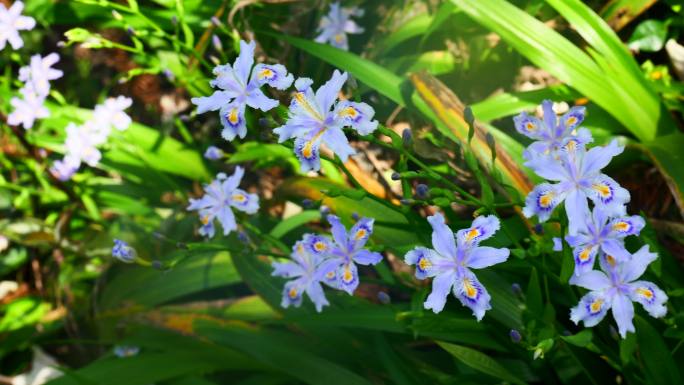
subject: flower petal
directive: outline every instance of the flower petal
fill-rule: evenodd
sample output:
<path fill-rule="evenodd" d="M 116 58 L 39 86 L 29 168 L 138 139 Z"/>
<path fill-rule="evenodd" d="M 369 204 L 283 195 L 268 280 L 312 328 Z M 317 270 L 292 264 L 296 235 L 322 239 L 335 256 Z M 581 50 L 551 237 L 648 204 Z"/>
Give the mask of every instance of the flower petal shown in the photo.
<path fill-rule="evenodd" d="M 257 82 L 257 84 L 262 85 L 266 84 L 279 90 L 285 90 L 293 83 L 294 79 L 293 75 L 287 72 L 286 67 L 280 64 L 265 64 L 259 63 L 254 68 L 252 75 L 252 80 Z"/>
<path fill-rule="evenodd" d="M 220 109 L 220 119 L 221 123 L 224 128 L 221 133 L 222 137 L 231 142 L 237 136 L 241 138 L 245 138 L 247 131 L 246 122 L 244 117 L 245 105 L 238 103 L 234 103 L 225 106 Z"/>
<path fill-rule="evenodd" d="M 629 296 L 632 301 L 640 303 L 649 314 L 654 317 L 657 318 L 663 317 L 667 312 L 667 308 L 665 305 L 668 299 L 667 295 L 657 286 L 653 283 L 648 281 L 637 281 L 629 284 Z"/>
<path fill-rule="evenodd" d="M 302 172 L 306 172 L 311 170 L 316 171 L 320 170 L 320 139 L 315 138 L 310 140 L 307 140 L 303 138 L 296 138 L 294 145 L 294 152 L 300 162 Z"/>
<path fill-rule="evenodd" d="M 335 70 L 330 80 L 329 80 L 316 91 L 315 96 L 316 101 L 321 110 L 325 112 L 329 111 L 333 104 L 338 99 L 338 95 L 342 88 L 348 77 L 347 73 L 341 73 L 337 70 Z"/>
<path fill-rule="evenodd" d="M 622 294 L 614 295 L 612 306 L 612 310 L 613 316 L 618 326 L 619 333 L 623 339 L 626 338 L 627 332 L 636 332 L 633 324 L 634 308 L 631 299 L 626 295 Z"/>
<path fill-rule="evenodd" d="M 541 120 L 529 115 L 526 112 L 522 112 L 521 114 L 513 118 L 515 127 L 517 131 L 521 134 L 533 139 L 544 139 L 543 132 L 546 130 Z"/>
<path fill-rule="evenodd" d="M 577 234 L 585 220 L 586 217 L 591 215 L 589 209 L 586 195 L 580 189 L 573 189 L 568 194 L 565 200 L 565 208 L 568 219 L 568 228 L 569 234 Z"/>
<path fill-rule="evenodd" d="M 209 111 L 213 111 L 218 110 L 227 105 L 231 103 L 229 102 L 235 97 L 234 93 L 227 91 L 215 91 L 213 94 L 207 97 L 195 97 L 191 99 L 191 102 L 197 106 L 197 113 L 200 114 Z"/>
<path fill-rule="evenodd" d="M 432 309 L 433 313 L 438 313 L 442 311 L 446 303 L 446 299 L 456 279 L 456 274 L 454 270 L 437 275 L 433 280 L 432 287 L 432 291 L 429 295 L 424 303 L 424 309 Z"/>
<path fill-rule="evenodd" d="M 364 246 L 372 233 L 373 229 L 374 219 L 372 218 L 364 218 L 359 219 L 350 230 L 348 235 L 349 247 L 350 250 L 358 250 Z"/>
<path fill-rule="evenodd" d="M 462 246 L 476 246 L 483 240 L 490 238 L 500 227 L 500 221 L 496 216 L 492 215 L 486 216 L 478 216 L 473 222 L 469 228 L 460 230 L 455 234 L 459 245 Z"/>
<path fill-rule="evenodd" d="M 594 265 L 596 256 L 599 248 L 593 243 L 587 244 L 573 249 L 573 257 L 575 264 L 574 274 L 576 277 L 583 275 L 592 270 Z"/>
<path fill-rule="evenodd" d="M 294 262 L 273 262 L 271 265 L 273 269 L 272 276 L 276 276 L 288 278 L 292 278 L 302 276 L 305 272 L 303 268 L 298 264 Z"/>
<path fill-rule="evenodd" d="M 239 210 L 248 214 L 254 214 L 258 211 L 259 207 L 259 199 L 258 195 L 245 192 L 244 190 L 239 189 L 235 189 L 230 196 L 230 205 L 235 208 Z"/>
<path fill-rule="evenodd" d="M 645 225 L 644 219 L 641 216 L 635 215 L 633 216 L 616 218 L 610 221 L 608 225 L 610 232 L 608 233 L 608 237 L 623 238 L 630 235 L 638 235 Z"/>
<path fill-rule="evenodd" d="M 481 247 L 475 247 L 471 252 L 466 262 L 466 266 L 476 269 L 492 266 L 503 262 L 507 260 L 510 253 L 509 249 L 505 248 Z"/>
<path fill-rule="evenodd" d="M 328 127 L 323 133 L 321 138 L 326 145 L 343 161 L 341 162 L 346 162 L 349 156 L 356 153 L 354 149 L 350 146 L 348 141 L 344 133 L 341 128 L 337 127 Z"/>
<path fill-rule="evenodd" d="M 555 186 L 548 183 L 543 183 L 536 186 L 526 197 L 526 204 L 522 211 L 526 218 L 530 218 L 536 215 L 540 222 L 545 222 L 551 215 L 553 211 L 562 201 L 562 195 L 557 190 Z"/>
<path fill-rule="evenodd" d="M 237 224 L 236 224 L 234 215 L 232 211 L 229 206 L 225 206 L 220 208 L 218 212 L 217 217 L 222 226 L 224 235 L 228 235 L 232 231 L 237 229 Z"/>
<path fill-rule="evenodd" d="M 329 305 L 329 303 L 326 298 L 322 287 L 318 281 L 311 281 L 306 288 L 306 292 L 309 297 L 314 304 L 317 312 L 321 312 L 323 307 Z"/>
<path fill-rule="evenodd" d="M 612 299 L 607 297 L 601 292 L 591 291 L 581 298 L 579 304 L 575 307 L 571 309 L 570 315 L 570 319 L 576 324 L 582 321 L 585 327 L 592 327 L 599 323 L 606 315 L 611 306 Z"/>
<path fill-rule="evenodd" d="M 383 258 L 382 254 L 364 249 L 360 249 L 353 256 L 354 262 L 363 265 L 374 265 L 380 262 Z"/>
<path fill-rule="evenodd" d="M 459 277 L 454 284 L 453 288 L 454 294 L 460 301 L 465 306 L 471 309 L 474 315 L 479 322 L 482 319 L 486 311 L 491 309 L 490 302 L 491 298 L 486 289 L 472 272 L 466 270 L 465 274 Z"/>
<path fill-rule="evenodd" d="M 611 286 L 611 281 L 606 274 L 600 271 L 595 270 L 591 270 L 581 275 L 571 277 L 569 283 L 573 285 L 579 286 L 586 289 L 594 291 L 600 291 L 605 289 Z"/>
<path fill-rule="evenodd" d="M 430 223 L 433 229 L 432 236 L 432 241 L 434 249 L 443 256 L 447 257 L 456 258 L 456 244 L 454 234 L 451 230 L 445 223 L 443 215 L 441 213 L 437 213 L 427 218 L 428 222 Z"/>
<path fill-rule="evenodd" d="M 249 77 L 254 61 L 254 52 L 256 45 L 254 41 L 248 43 L 242 40 L 240 42 L 240 52 L 233 65 L 233 70 L 238 81 L 244 86 L 247 84 Z"/>
<path fill-rule="evenodd" d="M 620 276 L 624 282 L 630 282 L 639 278 L 647 269 L 648 265 L 657 259 L 657 254 L 649 251 L 648 245 L 644 245 L 625 262 L 620 265 Z"/>
<path fill-rule="evenodd" d="M 249 91 L 247 95 L 245 100 L 246 104 L 253 108 L 258 109 L 262 111 L 268 111 L 278 106 L 279 102 L 276 100 L 268 98 L 260 89 L 256 88 Z"/>
<path fill-rule="evenodd" d="M 587 151 L 582 160 L 581 175 L 589 175 L 593 173 L 597 173 L 609 164 L 612 158 L 623 152 L 624 148 L 623 146 L 618 145 L 617 139 L 613 139 L 607 146 L 596 146 Z"/>

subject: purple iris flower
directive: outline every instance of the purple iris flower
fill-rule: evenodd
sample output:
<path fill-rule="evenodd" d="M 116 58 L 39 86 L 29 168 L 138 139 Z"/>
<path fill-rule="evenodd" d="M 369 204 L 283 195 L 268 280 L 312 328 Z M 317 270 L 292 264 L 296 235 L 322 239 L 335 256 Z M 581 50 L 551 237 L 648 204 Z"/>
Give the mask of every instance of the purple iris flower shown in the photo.
<path fill-rule="evenodd" d="M 312 254 L 327 258 L 321 265 L 321 270 L 324 274 L 323 282 L 335 288 L 346 291 L 351 296 L 359 284 L 358 270 L 356 264 L 367 265 L 374 265 L 382 261 L 382 254 L 370 251 L 364 248 L 373 230 L 374 218 L 360 218 L 348 232 L 337 216 L 328 214 L 327 219 L 332 227 L 332 242 L 326 237 L 318 235 L 312 235 L 304 238 L 304 247 Z"/>
<path fill-rule="evenodd" d="M 630 235 L 638 235 L 645 223 L 642 217 L 636 216 L 609 218 L 601 208 L 595 207 L 592 214 L 584 217 L 576 235 L 567 235 L 566 240 L 573 249 L 573 254 L 575 262 L 575 275 L 578 276 L 592 270 L 596 256 L 600 251 L 615 258 L 620 262 L 626 261 L 631 256 L 625 248 L 623 238 Z"/>
<path fill-rule="evenodd" d="M 368 104 L 345 101 L 338 101 L 338 95 L 347 78 L 347 74 L 335 70 L 330 80 L 318 89 L 315 93 L 311 86 L 313 81 L 307 78 L 300 78 L 295 82 L 296 92 L 289 108 L 289 116 L 285 125 L 275 128 L 274 132 L 279 135 L 279 142 L 283 142 L 291 138 L 295 138 L 295 153 L 301 164 L 301 170 L 305 172 L 311 170 L 318 171 L 320 167 L 320 145 L 324 144 L 340 157 L 341 161 L 346 161 L 355 151 L 350 145 L 343 131 L 343 127 L 348 126 L 355 130 L 361 135 L 367 135 L 371 133 L 377 128 L 378 122 L 373 120 L 374 110 Z"/>
<path fill-rule="evenodd" d="M 205 194 L 201 199 L 190 199 L 190 204 L 186 210 L 198 210 L 202 224 L 199 231 L 201 235 L 212 237 L 215 235 L 214 219 L 218 219 L 223 229 L 223 234 L 227 235 L 232 231 L 237 229 L 237 226 L 232 208 L 239 210 L 248 214 L 253 214 L 257 212 L 259 208 L 259 199 L 257 195 L 248 193 L 238 188 L 244 173 L 244 169 L 238 166 L 232 176 L 228 177 L 224 173 L 219 173 L 216 179 L 204 186 Z"/>
<path fill-rule="evenodd" d="M 573 138 L 566 140 L 556 156 L 535 154 L 526 162 L 526 166 L 532 168 L 537 174 L 545 179 L 558 182 L 554 184 L 546 183 L 539 184 L 528 194 L 523 212 L 526 217 L 537 216 L 542 223 L 548 219 L 556 206 L 565 200 L 565 209 L 568 217 L 570 234 L 576 234 L 589 212 L 588 199 L 592 200 L 595 206 L 601 208 L 608 217 L 625 215 L 625 204 L 630 198 L 629 192 L 623 188 L 614 180 L 601 172 L 613 157 L 621 153 L 624 148 L 618 145 L 616 139 L 606 146 L 597 146 L 587 151 L 584 145 Z"/>
<path fill-rule="evenodd" d="M 203 157 L 209 160 L 217 160 L 221 159 L 224 155 L 224 152 L 219 148 L 215 146 L 209 146 L 206 150 Z"/>
<path fill-rule="evenodd" d="M 275 269 L 271 275 L 294 279 L 287 282 L 284 287 L 281 305 L 286 308 L 292 305 L 298 308 L 301 304 L 303 299 L 303 294 L 306 293 L 314 304 L 316 308 L 317 312 L 321 312 L 323 307 L 330 304 L 326 298 L 322 287 L 321 282 L 325 274 L 322 269 L 321 263 L 324 259 L 319 255 L 310 253 L 305 246 L 305 241 L 298 241 L 294 246 L 291 256 L 293 261 L 285 262 L 273 262 L 271 266 Z"/>
<path fill-rule="evenodd" d="M 292 84 L 293 76 L 289 74 L 284 66 L 279 64 L 257 64 L 253 70 L 255 42 L 240 41 L 240 52 L 232 66 L 230 64 L 220 65 L 214 68 L 213 72 L 217 77 L 210 82 L 211 86 L 219 89 L 210 96 L 206 97 L 196 97 L 191 99 L 192 103 L 197 105 L 197 113 L 220 110 L 220 122 L 223 126 L 222 135 L 226 140 L 231 141 L 237 136 L 244 138 L 247 131 L 244 111 L 247 106 L 265 111 L 270 110 L 278 106 L 279 102 L 264 95 L 260 88 L 265 84 L 283 91 Z"/>
<path fill-rule="evenodd" d="M 10 8 L 6 8 L 4 4 L 0 3 L 0 50 L 3 50 L 8 42 L 14 50 L 21 48 L 24 44 L 19 33 L 20 30 L 31 30 L 35 27 L 36 23 L 34 18 L 27 16 L 22 16 L 21 13 L 24 7 L 24 3 L 21 1 L 15 1 Z"/>
<path fill-rule="evenodd" d="M 341 7 L 340 2 L 335 2 L 330 5 L 329 13 L 321 19 L 318 29 L 319 34 L 315 39 L 316 42 L 323 43 L 328 43 L 333 46 L 344 50 L 348 50 L 348 43 L 347 34 L 359 34 L 364 32 L 364 29 L 351 19 L 351 16 L 362 17 L 365 11 L 357 7 Z"/>
<path fill-rule="evenodd" d="M 549 100 L 542 101 L 543 117 L 543 121 L 524 112 L 513 118 L 515 127 L 518 132 L 534 140 L 522 155 L 527 159 L 536 154 L 553 154 L 563 145 L 566 140 L 571 138 L 580 143 L 585 144 L 592 141 L 591 133 L 585 128 L 576 129 L 583 122 L 585 115 L 585 107 L 573 107 L 568 112 L 558 119 L 553 109 L 553 102 Z"/>
<path fill-rule="evenodd" d="M 32 128 L 36 120 L 48 117 L 50 114 L 49 110 L 44 106 L 45 98 L 39 95 L 30 85 L 27 85 L 19 91 L 23 98 L 13 97 L 10 99 L 10 103 L 14 110 L 7 116 L 7 123 L 10 125 L 22 125 L 26 129 Z"/>
<path fill-rule="evenodd" d="M 63 71 L 51 67 L 58 62 L 60 58 L 57 53 L 51 53 L 42 58 L 39 54 L 31 56 L 30 64 L 19 69 L 19 80 L 26 83 L 41 97 L 44 98 L 49 94 L 50 88 L 50 81 L 63 77 Z"/>
<path fill-rule="evenodd" d="M 445 223 L 444 217 L 438 213 L 427 218 L 433 229 L 432 240 L 434 250 L 423 247 L 418 247 L 407 253 L 405 257 L 405 262 L 410 265 L 416 265 L 415 277 L 419 279 L 434 277 L 432 291 L 423 305 L 437 314 L 443 310 L 448 295 L 451 290 L 464 306 L 469 307 L 478 321 L 482 319 L 486 311 L 490 309 L 490 296 L 485 288 L 470 269 L 479 269 L 491 266 L 506 261 L 509 255 L 509 249 L 479 246 L 480 242 L 492 236 L 500 227 L 499 219 L 492 215 L 479 217 L 474 220 L 470 228 L 459 230 L 455 235 Z"/>
<path fill-rule="evenodd" d="M 657 254 L 649 252 L 648 246 L 644 246 L 624 262 L 619 262 L 610 255 L 605 255 L 605 260 L 601 265 L 603 271 L 593 270 L 571 279 L 570 283 L 590 290 L 591 291 L 581 298 L 579 304 L 571 310 L 570 317 L 575 324 L 583 320 L 585 327 L 592 327 L 599 323 L 606 315 L 608 310 L 612 309 L 613 316 L 617 324 L 620 335 L 625 338 L 628 331 L 634 332 L 635 328 L 632 322 L 634 314 L 633 302 L 639 302 L 651 316 L 658 318 L 664 316 L 667 311 L 665 304 L 668 298 L 666 294 L 651 281 L 636 281 L 645 271 L 648 265 L 657 258 Z"/>

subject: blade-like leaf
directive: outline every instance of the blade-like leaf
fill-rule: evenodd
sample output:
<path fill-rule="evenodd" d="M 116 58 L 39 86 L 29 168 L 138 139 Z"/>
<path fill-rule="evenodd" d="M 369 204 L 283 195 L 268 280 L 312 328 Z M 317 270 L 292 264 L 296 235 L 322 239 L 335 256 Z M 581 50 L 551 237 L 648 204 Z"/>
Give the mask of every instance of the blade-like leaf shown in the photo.
<path fill-rule="evenodd" d="M 524 384 L 526 383 L 511 373 L 494 359 L 485 354 L 473 349 L 443 342 L 438 342 L 438 345 L 464 364 L 474 369 L 499 379 L 516 384 Z"/>

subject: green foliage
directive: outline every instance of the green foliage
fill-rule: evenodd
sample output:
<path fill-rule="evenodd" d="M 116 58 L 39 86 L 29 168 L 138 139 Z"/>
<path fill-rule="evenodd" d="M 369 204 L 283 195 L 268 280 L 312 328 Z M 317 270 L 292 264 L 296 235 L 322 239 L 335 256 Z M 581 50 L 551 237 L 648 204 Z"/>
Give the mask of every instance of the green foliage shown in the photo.
<path fill-rule="evenodd" d="M 56 358 L 63 375 L 48 384 L 384 384 L 604 383 L 679 384 L 684 360 L 684 274 L 679 251 L 684 241 L 684 135 L 681 131 L 684 90 L 674 57 L 666 57 L 665 43 L 682 35 L 681 10 L 675 3 L 634 0 L 587 2 L 576 0 L 455 0 L 444 2 L 355 1 L 366 13 L 353 18 L 366 32 L 349 35 L 349 51 L 314 41 L 316 28 L 329 3 L 178 0 L 135 1 L 81 0 L 62 2 L 27 0 L 25 12 L 39 22 L 33 31 L 20 31 L 25 47 L 0 51 L 0 320 L 0 374 L 14 376 L 36 367 L 31 349 L 38 346 Z M 636 305 L 635 332 L 619 338 L 611 314 L 591 329 L 572 323 L 567 314 L 587 291 L 567 284 L 575 269 L 572 249 L 552 250 L 552 238 L 564 235 L 568 222 L 559 214 L 540 226 L 520 213 L 527 193 L 540 180 L 523 165 L 523 151 L 530 142 L 514 131 L 511 116 L 534 110 L 544 99 L 587 107 L 586 126 L 600 145 L 616 137 L 628 147 L 606 172 L 632 191 L 631 213 L 643 215 L 648 223 L 640 238 L 627 238 L 630 252 L 646 244 L 660 255 L 644 275 L 669 295 L 667 316 L 655 320 Z M 270 111 L 247 109 L 247 137 L 229 142 L 222 138 L 218 112 L 197 113 L 189 98 L 211 95 L 214 65 L 234 62 L 241 39 L 257 41 L 257 62 L 283 64 L 296 77 L 310 77 L 318 88 L 336 68 L 351 75 L 340 96 L 373 106 L 380 125 L 370 135 L 344 131 L 358 154 L 345 163 L 324 149 L 320 174 L 303 173 L 290 141 L 279 143 L 272 130 L 286 122 L 293 90 L 262 89 L 281 104 Z M 474 271 L 491 297 L 491 307 L 480 322 L 450 293 L 445 309 L 437 314 L 423 307 L 432 283 L 416 279 L 402 259 L 412 248 L 433 244 L 426 216 L 442 211 L 451 229 L 464 229 L 478 215 L 496 215 L 502 228 L 482 245 L 511 249 L 507 262 Z M 319 314 L 306 294 L 301 307 L 282 307 L 284 278 L 273 276 L 272 263 L 288 261 L 294 243 L 307 233 L 329 233 L 326 212 L 337 214 L 348 229 L 358 216 L 376 219 L 368 248 L 384 255 L 379 265 L 358 267 L 362 282 L 354 295 L 324 287 L 329 304 Z M 112 130 L 97 166 L 82 165 L 70 181 L 58 181 L 48 170 L 65 153 L 66 127 L 93 119 L 95 105 L 114 95 L 130 95 L 135 102 L 128 112 L 135 122 L 125 131 Z M 197 236 L 200 220 L 187 206 L 220 171 L 230 175 L 238 165 L 247 170 L 240 187 L 260 197 L 260 211 L 252 216 L 236 211 L 238 229 L 225 236 L 220 225 L 212 240 Z M 63 77 L 53 82 L 46 104 L 51 114 L 27 130 L 4 123 L 22 86 L 17 74 L 33 55 L 59 51 Z M 123 239 L 138 252 L 134 264 L 112 259 L 112 239 Z M 217 161 L 202 157 L 208 145 L 218 146 L 226 155 Z M 115 347 L 136 346 L 138 353 L 119 358 Z"/>

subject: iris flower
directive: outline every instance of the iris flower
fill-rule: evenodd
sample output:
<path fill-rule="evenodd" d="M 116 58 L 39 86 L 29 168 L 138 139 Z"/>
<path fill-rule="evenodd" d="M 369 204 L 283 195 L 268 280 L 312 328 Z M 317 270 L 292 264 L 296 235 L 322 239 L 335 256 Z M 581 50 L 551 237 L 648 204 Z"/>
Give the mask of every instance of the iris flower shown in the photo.
<path fill-rule="evenodd" d="M 314 304 L 316 308 L 317 312 L 321 312 L 323 307 L 330 304 L 326 298 L 322 287 L 321 282 L 325 274 L 322 270 L 321 262 L 324 258 L 319 255 L 313 254 L 306 249 L 304 241 L 298 241 L 294 246 L 291 256 L 293 261 L 285 262 L 273 262 L 271 266 L 275 269 L 271 275 L 288 278 L 293 278 L 293 280 L 287 282 L 284 287 L 281 305 L 286 308 L 291 305 L 297 307 L 301 305 L 303 298 L 303 294 L 306 293 Z"/>
<path fill-rule="evenodd" d="M 0 3 L 0 50 L 3 50 L 8 42 L 14 50 L 21 48 L 24 44 L 19 34 L 19 30 L 32 30 L 35 26 L 36 23 L 34 18 L 20 15 L 25 5 L 22 1 L 15 1 L 8 10 L 3 3 Z"/>
<path fill-rule="evenodd" d="M 109 130 L 113 127 L 120 131 L 126 130 L 132 122 L 132 119 L 126 114 L 125 109 L 129 108 L 132 104 L 132 99 L 121 95 L 115 98 L 111 97 L 106 99 L 103 103 L 96 106 L 93 113 L 93 118 L 101 127 L 108 127 L 105 131 L 105 136 L 109 134 Z"/>
<path fill-rule="evenodd" d="M 588 199 L 592 200 L 595 206 L 601 208 L 608 217 L 625 215 L 625 204 L 630 198 L 629 192 L 623 188 L 614 180 L 600 172 L 612 159 L 623 151 L 623 147 L 619 146 L 615 140 L 606 146 L 597 146 L 587 151 L 584 145 L 572 137 L 565 142 L 558 152 L 558 158 L 551 155 L 535 155 L 525 164 L 537 174 L 545 179 L 558 182 L 554 184 L 546 183 L 539 184 L 528 194 L 523 212 L 527 218 L 536 215 L 542 223 L 549 218 L 555 207 L 564 201 L 569 223 L 569 232 L 574 235 L 584 222 L 584 218 L 589 214 Z"/>
<path fill-rule="evenodd" d="M 347 126 L 355 130 L 361 135 L 367 135 L 371 133 L 377 128 L 378 122 L 373 120 L 374 110 L 368 104 L 346 101 L 338 101 L 338 95 L 347 79 L 347 74 L 335 70 L 330 80 L 314 92 L 311 86 L 313 81 L 307 78 L 300 78 L 295 82 L 296 92 L 289 108 L 289 116 L 286 124 L 273 130 L 278 136 L 281 143 L 291 138 L 295 138 L 295 153 L 301 164 L 301 170 L 305 172 L 311 170 L 318 171 L 320 167 L 320 145 L 324 144 L 332 150 L 344 162 L 355 152 L 349 143 L 342 129 Z"/>
<path fill-rule="evenodd" d="M 222 135 L 226 140 L 231 141 L 237 136 L 244 138 L 247 131 L 245 116 L 246 106 L 266 111 L 270 110 L 279 105 L 278 101 L 265 96 L 260 87 L 266 84 L 283 91 L 292 84 L 293 76 L 289 74 L 284 66 L 279 64 L 257 64 L 253 70 L 255 42 L 240 41 L 240 52 L 232 66 L 230 64 L 220 65 L 214 68 L 213 72 L 217 77 L 210 82 L 211 86 L 219 89 L 210 96 L 206 97 L 196 97 L 191 99 L 192 103 L 197 105 L 197 113 L 219 110 L 221 123 L 223 127 Z"/>
<path fill-rule="evenodd" d="M 63 71 L 51 67 L 60 60 L 58 53 L 51 53 L 44 57 L 38 54 L 31 57 L 30 64 L 19 69 L 19 80 L 24 82 L 35 91 L 37 95 L 44 98 L 49 94 L 50 88 L 50 81 L 63 77 Z"/>
<path fill-rule="evenodd" d="M 322 281 L 333 287 L 345 291 L 349 294 L 353 294 L 359 283 L 358 271 L 356 264 L 367 265 L 374 265 L 382 261 L 382 254 L 370 251 L 364 248 L 373 230 L 374 218 L 360 218 L 348 232 L 337 216 L 328 214 L 327 219 L 331 226 L 333 241 L 318 235 L 306 237 L 304 241 L 304 247 L 312 254 L 322 256 L 326 258 L 321 267 L 321 271 L 325 273 Z"/>
<path fill-rule="evenodd" d="M 348 50 L 348 43 L 347 34 L 359 34 L 364 32 L 364 29 L 351 19 L 351 16 L 363 17 L 364 12 L 361 8 L 355 7 L 343 8 L 338 1 L 330 5 L 330 9 L 328 14 L 322 18 L 319 24 L 318 31 L 319 35 L 314 40 L 320 43 L 328 43 L 333 46 L 344 50 Z"/>
<path fill-rule="evenodd" d="M 601 265 L 603 271 L 593 270 L 571 279 L 571 283 L 591 291 L 582 297 L 578 305 L 571 310 L 570 317 L 574 323 L 583 322 L 586 327 L 591 327 L 597 324 L 606 316 L 607 312 L 611 310 L 621 336 L 625 338 L 628 331 L 634 332 L 635 329 L 632 322 L 634 314 L 633 302 L 639 302 L 651 316 L 658 318 L 664 316 L 667 311 L 665 304 L 668 298 L 665 293 L 652 282 L 637 280 L 645 271 L 648 265 L 657 258 L 657 254 L 649 252 L 648 246 L 644 246 L 626 261 L 620 263 L 609 255 Z"/>
<path fill-rule="evenodd" d="M 213 237 L 215 233 L 214 219 L 218 219 L 223 229 L 223 234 L 227 235 L 232 231 L 237 229 L 237 225 L 234 217 L 233 208 L 248 214 L 253 214 L 257 212 L 259 208 L 259 199 L 257 195 L 248 193 L 238 188 L 244 173 L 244 169 L 238 166 L 232 176 L 228 177 L 224 173 L 219 173 L 216 179 L 204 186 L 205 194 L 201 199 L 190 199 L 190 204 L 186 209 L 190 211 L 195 210 L 199 212 L 202 224 L 199 231 L 201 235 Z"/>
<path fill-rule="evenodd" d="M 445 223 L 444 217 L 438 213 L 427 218 L 433 229 L 432 238 L 433 249 L 417 247 L 405 255 L 405 262 L 410 265 L 416 265 L 415 277 L 421 280 L 430 277 L 434 277 L 432 291 L 423 305 L 437 314 L 443 310 L 449 292 L 453 291 L 454 296 L 459 299 L 463 306 L 470 308 L 478 321 L 482 319 L 486 311 L 490 309 L 490 296 L 485 288 L 470 269 L 479 269 L 491 266 L 506 261 L 509 255 L 509 249 L 479 246 L 480 242 L 491 237 L 500 227 L 499 219 L 492 215 L 479 217 L 474 220 L 470 228 L 459 230 L 455 235 Z"/>
<path fill-rule="evenodd" d="M 575 262 L 575 275 L 580 276 L 593 268 L 596 255 L 600 251 L 613 257 L 620 262 L 626 261 L 630 256 L 624 245 L 623 238 L 630 235 L 638 235 L 645 223 L 642 217 L 636 216 L 609 218 L 601 208 L 595 207 L 591 216 L 587 215 L 583 220 L 577 234 L 566 236 L 566 240 L 573 249 L 573 254 Z"/>
<path fill-rule="evenodd" d="M 583 122 L 585 115 L 585 107 L 573 107 L 568 112 L 558 119 L 553 109 L 553 102 L 545 99 L 542 103 L 543 117 L 543 121 L 524 112 L 513 118 L 515 127 L 518 132 L 534 140 L 523 154 L 526 159 L 533 154 L 548 154 L 555 153 L 564 143 L 567 139 L 572 138 L 583 144 L 588 143 L 592 141 L 591 133 L 585 128 L 576 128 Z"/>
<path fill-rule="evenodd" d="M 51 114 L 44 104 L 44 98 L 37 94 L 32 87 L 24 87 L 19 91 L 23 98 L 13 97 L 10 99 L 10 103 L 14 110 L 7 116 L 7 123 L 10 125 L 22 125 L 26 129 L 32 128 L 36 120 L 48 117 Z"/>

